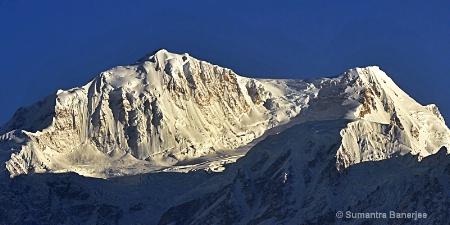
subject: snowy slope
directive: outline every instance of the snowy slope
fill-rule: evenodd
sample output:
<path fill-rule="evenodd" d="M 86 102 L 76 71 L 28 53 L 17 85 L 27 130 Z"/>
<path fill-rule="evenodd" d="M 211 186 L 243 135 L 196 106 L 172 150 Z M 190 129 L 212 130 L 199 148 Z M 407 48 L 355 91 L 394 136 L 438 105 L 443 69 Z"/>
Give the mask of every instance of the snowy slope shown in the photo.
<path fill-rule="evenodd" d="M 379 161 L 363 162 L 349 167 L 343 172 L 338 172 L 335 167 L 335 155 L 341 144 L 341 130 L 347 127 L 349 120 L 340 119 L 336 120 L 305 122 L 263 140 L 223 173 L 211 178 L 184 195 L 184 203 L 170 208 L 161 218 L 158 224 L 448 224 L 450 220 L 448 209 L 450 205 L 450 157 L 445 149 L 419 162 L 416 156 L 408 154 Z M 337 211 L 355 213 L 385 213 L 389 216 L 390 211 L 402 213 L 417 212 L 427 214 L 427 219 L 357 219 L 346 218 L 340 219 L 336 217 Z"/>
<path fill-rule="evenodd" d="M 195 59 L 187 54 L 180 55 L 161 50 L 130 65 L 117 67 L 102 73 L 84 86 L 65 91 L 61 90 L 30 107 L 19 109 L 12 119 L 0 129 L 0 152 L 11 177 L 32 172 L 39 173 L 75 172 L 84 176 L 99 177 L 109 177 L 163 171 L 186 171 L 202 169 L 223 171 L 223 164 L 233 162 L 266 136 L 303 122 L 345 118 L 349 120 L 348 126 L 341 131 L 342 142 L 336 154 L 336 166 L 338 170 L 360 162 L 385 159 L 398 152 L 405 154 L 410 152 L 420 159 L 436 152 L 442 146 L 449 146 L 449 131 L 436 106 L 421 106 L 400 89 L 379 67 L 358 68 L 352 69 L 337 77 L 306 80 L 276 80 L 247 78 L 236 75 L 233 71 Z"/>

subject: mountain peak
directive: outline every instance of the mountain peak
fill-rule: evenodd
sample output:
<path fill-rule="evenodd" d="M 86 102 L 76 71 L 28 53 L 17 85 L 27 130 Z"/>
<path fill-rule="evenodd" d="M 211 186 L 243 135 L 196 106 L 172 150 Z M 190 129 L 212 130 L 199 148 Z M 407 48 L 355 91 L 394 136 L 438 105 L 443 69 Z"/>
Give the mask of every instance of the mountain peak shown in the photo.
<path fill-rule="evenodd" d="M 170 52 L 167 50 L 163 48 L 162 49 L 156 50 L 148 54 L 137 61 L 138 64 L 147 61 L 154 62 L 158 60 L 159 61 L 164 62 L 169 59 L 182 59 L 180 60 L 185 61 L 188 59 L 189 55 L 188 53 L 180 54 Z"/>
<path fill-rule="evenodd" d="M 366 67 L 355 67 L 351 69 L 348 70 L 345 74 L 351 75 L 354 79 L 359 78 L 363 80 L 365 82 L 374 82 L 374 81 L 386 83 L 388 81 L 392 81 L 390 77 L 382 70 L 381 70 L 379 66 L 368 66 Z"/>

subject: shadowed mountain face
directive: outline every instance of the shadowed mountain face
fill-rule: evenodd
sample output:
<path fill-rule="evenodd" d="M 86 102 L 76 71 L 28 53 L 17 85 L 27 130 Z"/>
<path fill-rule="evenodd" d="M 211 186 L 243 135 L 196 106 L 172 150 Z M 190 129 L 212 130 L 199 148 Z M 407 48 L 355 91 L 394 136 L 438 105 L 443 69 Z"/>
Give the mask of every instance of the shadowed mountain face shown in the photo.
<path fill-rule="evenodd" d="M 147 174 L 124 177 L 114 178 L 108 180 L 83 177 L 75 173 L 59 174 L 34 174 L 10 179 L 5 176 L 0 187 L 0 224 L 156 224 L 163 212 L 171 206 L 181 202 L 176 198 L 213 176 L 203 171 L 186 174 L 178 173 L 165 173 Z"/>
<path fill-rule="evenodd" d="M 397 156 L 381 161 L 360 163 L 340 172 L 336 171 L 334 160 L 341 138 L 339 133 L 348 121 L 336 120 L 334 121 L 308 122 L 289 129 L 280 134 L 266 138 L 224 173 L 233 174 L 231 179 L 216 190 L 168 210 L 162 217 L 158 224 L 340 224 L 344 221 L 350 224 L 403 224 L 407 223 L 432 224 L 446 224 L 450 222 L 450 216 L 446 212 L 450 206 L 450 156 L 446 155 L 445 147 L 435 155 L 429 157 L 420 162 L 412 155 Z M 340 219 L 335 216 L 338 211 L 359 213 L 364 212 L 385 212 L 389 215 L 389 211 L 402 212 L 416 212 L 427 213 L 428 218 L 417 221 L 410 219 L 356 219 L 346 218 Z"/>

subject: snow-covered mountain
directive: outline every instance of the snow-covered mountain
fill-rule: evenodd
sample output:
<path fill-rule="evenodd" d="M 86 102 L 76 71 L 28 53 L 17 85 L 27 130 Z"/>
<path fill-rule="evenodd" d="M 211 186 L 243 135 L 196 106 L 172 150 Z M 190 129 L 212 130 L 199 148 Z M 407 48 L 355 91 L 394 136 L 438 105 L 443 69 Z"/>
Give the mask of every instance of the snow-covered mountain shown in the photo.
<path fill-rule="evenodd" d="M 0 128 L 0 156 L 2 173 L 0 179 L 2 181 L 0 203 L 14 202 L 16 210 L 2 209 L 0 213 L 10 223 L 31 222 L 46 223 L 53 218 L 63 223 L 115 223 L 129 221 L 137 223 L 186 224 L 253 224 L 328 223 L 339 222 L 334 215 L 338 210 L 396 210 L 438 208 L 433 213 L 449 206 L 449 157 L 446 148 L 450 150 L 450 132 L 436 105 L 422 106 L 404 92 L 378 67 L 357 68 L 351 69 L 336 77 L 304 80 L 255 79 L 239 76 L 231 70 L 195 59 L 187 54 L 179 55 L 160 50 L 139 60 L 135 64 L 113 68 L 100 74 L 84 86 L 60 91 L 31 106 L 19 109 L 10 121 Z M 448 216 L 441 216 L 435 213 L 432 222 L 450 221 Z M 22 210 L 27 210 L 29 217 L 14 219 Z M 17 193 L 32 200 L 27 203 L 16 198 Z M 425 199 L 412 199 L 415 194 L 429 196 Z M 69 172 L 89 177 L 110 179 L 104 180 L 82 177 Z M 188 172 L 181 175 L 169 172 Z M 149 212 L 153 216 L 144 218 Z"/>
<path fill-rule="evenodd" d="M 240 77 L 230 70 L 197 60 L 186 54 L 179 55 L 160 50 L 153 55 L 145 57 L 135 64 L 127 66 L 120 66 L 104 72 L 84 86 L 58 92 L 32 106 L 18 110 L 12 119 L 1 128 L 3 146 L 2 150 L 15 152 L 5 166 L 13 176 L 31 172 L 59 172 L 72 171 L 86 176 L 107 177 L 124 174 L 133 174 L 153 171 L 188 160 L 244 146 L 263 134 L 267 129 L 286 122 L 300 111 L 306 100 L 305 96 L 297 96 L 291 102 L 284 98 L 284 90 L 279 90 L 268 82 L 267 87 L 276 90 L 272 93 L 265 90 L 257 80 Z M 272 101 L 264 104 L 269 96 Z"/>
<path fill-rule="evenodd" d="M 449 146 L 449 131 L 435 105 L 421 106 L 400 89 L 386 74 L 376 67 L 352 69 L 337 77 L 308 80 L 276 80 L 244 78 L 227 69 L 194 58 L 186 54 L 180 55 L 161 50 L 130 65 L 117 67 L 102 73 L 84 86 L 58 92 L 29 107 L 19 109 L 12 119 L 0 129 L 0 147 L 3 154 L 12 153 L 5 165 L 12 177 L 22 174 L 52 172 L 75 172 L 85 176 L 105 177 L 165 170 L 193 170 L 206 163 L 203 168 L 219 171 L 223 169 L 221 165 L 245 154 L 246 147 L 273 127 L 278 132 L 286 127 L 306 121 L 345 118 L 352 120 L 342 131 L 342 142 L 336 154 L 337 170 L 359 162 L 386 159 L 399 150 L 403 154 L 410 152 L 422 158 L 434 153 L 442 146 Z"/>

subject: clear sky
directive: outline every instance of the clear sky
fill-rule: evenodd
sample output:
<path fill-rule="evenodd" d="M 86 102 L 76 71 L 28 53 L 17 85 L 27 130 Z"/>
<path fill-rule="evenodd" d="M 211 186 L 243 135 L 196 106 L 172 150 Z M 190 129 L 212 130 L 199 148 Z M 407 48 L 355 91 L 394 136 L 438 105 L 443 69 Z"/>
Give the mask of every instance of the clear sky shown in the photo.
<path fill-rule="evenodd" d="M 91 79 L 101 72 L 114 66 L 130 64 L 147 54 L 161 48 L 177 53 L 188 53 L 197 58 L 232 69 L 240 75 L 250 77 L 279 78 L 302 78 L 335 76 L 350 68 L 378 65 L 405 91 L 422 104 L 437 103 L 446 121 L 450 121 L 450 1 L 286 1 L 224 1 L 220 2 L 212 1 L 73 1 L 54 0 L 32 1 L 14 1 L 0 0 L 0 124 L 4 124 L 20 106 L 27 106 L 56 91 L 86 84 Z"/>

